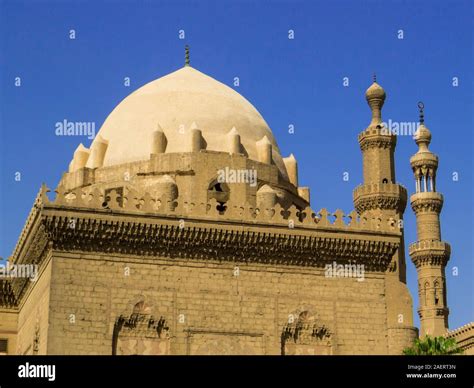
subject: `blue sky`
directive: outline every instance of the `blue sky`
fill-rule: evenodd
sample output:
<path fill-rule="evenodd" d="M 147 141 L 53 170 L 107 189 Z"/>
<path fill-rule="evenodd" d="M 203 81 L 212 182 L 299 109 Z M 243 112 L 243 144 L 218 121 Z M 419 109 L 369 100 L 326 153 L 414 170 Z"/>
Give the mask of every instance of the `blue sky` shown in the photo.
<path fill-rule="evenodd" d="M 374 73 L 388 94 L 383 113 L 384 121 L 417 122 L 417 101 L 424 100 L 426 123 L 433 135 L 431 149 L 440 156 L 437 185 L 446 198 L 441 218 L 443 239 L 452 245 L 452 256 L 447 268 L 448 302 L 450 309 L 450 327 L 454 328 L 473 320 L 473 218 L 472 11 L 471 1 L 412 1 L 339 1 L 323 2 L 301 1 L 256 2 L 242 1 L 130 2 L 44 1 L 16 2 L 0 0 L 0 58 L 1 80 L 0 111 L 0 257 L 10 256 L 42 181 L 54 189 L 79 143 L 91 144 L 87 138 L 55 136 L 55 123 L 62 120 L 95 122 L 98 128 L 117 104 L 135 89 L 182 66 L 184 61 L 183 45 L 190 44 L 192 66 L 231 86 L 235 76 L 240 78 L 240 86 L 235 88 L 255 105 L 273 130 L 283 155 L 294 153 L 298 161 L 300 184 L 311 187 L 312 208 L 352 211 L 352 189 L 362 182 L 362 162 L 356 135 L 370 123 L 370 111 L 363 96 Z M 396 179 L 412 193 L 415 185 L 408 160 L 417 148 L 411 136 L 399 136 L 396 154 Z M 415 218 L 408 204 L 405 216 L 406 245 L 416 240 Z M 414 299 L 414 314 L 418 326 L 415 268 L 407 256 L 408 283 Z M 131 77 L 131 87 L 124 87 L 124 77 Z M 289 124 L 295 125 L 295 134 L 288 134 Z M 68 39 L 71 28 L 75 30 L 76 39 Z M 185 30 L 185 40 L 179 40 L 179 30 Z M 453 265 L 459 269 L 458 277 L 452 275 Z M 294 39 L 288 39 L 288 30 L 294 30 Z M 15 77 L 21 77 L 21 86 L 15 86 Z M 349 77 L 349 87 L 343 85 L 343 77 Z M 15 181 L 15 172 L 21 172 L 21 181 Z M 343 181 L 343 172 L 349 172 L 349 181 Z M 458 78 L 458 86 L 453 86 L 453 76 Z M 460 177 L 453 181 L 454 171 Z"/>

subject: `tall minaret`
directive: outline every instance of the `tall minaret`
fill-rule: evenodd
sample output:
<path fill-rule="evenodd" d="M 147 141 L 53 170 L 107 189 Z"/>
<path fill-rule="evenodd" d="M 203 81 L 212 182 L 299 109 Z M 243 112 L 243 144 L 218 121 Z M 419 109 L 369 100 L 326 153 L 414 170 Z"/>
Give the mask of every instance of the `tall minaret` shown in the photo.
<path fill-rule="evenodd" d="M 381 217 L 385 219 L 393 218 L 398 220 L 397 225 L 400 229 L 399 247 L 393 256 L 390 264 L 385 273 L 385 290 L 388 337 L 387 341 L 389 354 L 401 354 L 404 348 L 410 346 L 417 335 L 413 322 L 413 308 L 412 299 L 406 283 L 406 267 L 403 225 L 403 215 L 407 201 L 407 192 L 404 187 L 396 183 L 394 154 L 397 139 L 396 135 L 383 125 L 381 112 L 386 96 L 384 89 L 377 83 L 374 75 L 373 83 L 366 92 L 365 96 L 372 113 L 370 125 L 358 135 L 359 143 L 363 158 L 363 184 L 354 189 L 353 195 L 354 205 L 361 218 L 371 219 Z"/>
<path fill-rule="evenodd" d="M 443 196 L 436 191 L 436 173 L 438 165 L 438 157 L 429 151 L 428 147 L 431 141 L 431 133 L 424 123 L 423 103 L 419 103 L 420 115 L 420 124 L 415 136 L 415 141 L 419 148 L 417 152 L 411 157 L 410 162 L 414 173 L 416 185 L 416 193 L 412 195 L 410 199 L 412 208 L 416 215 L 418 241 L 410 245 L 409 253 L 417 269 L 418 276 L 419 306 L 418 311 L 421 323 L 420 336 L 424 337 L 425 335 L 438 336 L 442 335 L 447 331 L 449 310 L 447 306 L 445 274 L 445 268 L 450 256 L 450 245 L 441 241 L 440 222 L 439 217 L 443 204 Z"/>
<path fill-rule="evenodd" d="M 417 334 L 416 329 L 413 324 L 413 303 L 406 282 L 405 240 L 403 230 L 403 215 L 407 202 L 407 190 L 396 182 L 395 171 L 395 148 L 397 141 L 397 135 L 384 126 L 382 119 L 382 108 L 386 97 L 385 92 L 374 77 L 373 84 L 366 90 L 365 97 L 372 113 L 372 119 L 368 127 L 359 134 L 359 143 L 362 154 L 364 180 L 362 185 L 355 188 L 353 194 L 354 206 L 361 218 L 373 219 L 381 217 L 383 222 L 392 217 L 400 229 L 399 247 L 393 256 L 389 266 L 385 272 L 385 297 L 387 304 L 387 342 L 389 354 L 401 354 L 405 347 L 411 346 Z"/>
<path fill-rule="evenodd" d="M 372 112 L 372 118 L 368 127 L 358 135 L 358 139 L 363 158 L 363 184 L 357 187 L 353 193 L 354 206 L 361 217 L 373 218 L 381 215 L 385 218 L 395 217 L 402 220 L 407 200 L 407 193 L 404 187 L 396 183 L 394 153 L 397 139 L 396 135 L 383 125 L 381 112 L 386 96 L 384 89 L 377 82 L 374 74 L 373 84 L 366 90 L 366 99 Z M 400 249 L 392 264 L 395 272 L 399 273 L 401 281 L 405 282 L 405 260 L 402 242 Z M 399 227 L 403 227 L 401 221 Z"/>

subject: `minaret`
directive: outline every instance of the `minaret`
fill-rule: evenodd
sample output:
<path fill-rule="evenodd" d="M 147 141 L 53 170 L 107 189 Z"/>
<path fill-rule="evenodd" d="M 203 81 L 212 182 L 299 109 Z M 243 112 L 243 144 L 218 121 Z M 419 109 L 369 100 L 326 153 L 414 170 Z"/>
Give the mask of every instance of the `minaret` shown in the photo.
<path fill-rule="evenodd" d="M 398 226 L 403 230 L 402 220 L 407 200 L 407 193 L 404 187 L 396 183 L 394 154 L 397 138 L 388 128 L 383 125 L 381 112 L 386 96 L 384 89 L 377 82 L 374 74 L 373 82 L 366 92 L 366 99 L 372 113 L 372 118 L 368 127 L 358 135 L 358 139 L 363 158 L 363 184 L 357 187 L 353 193 L 354 206 L 360 216 L 368 218 L 378 217 L 389 218 L 393 217 L 400 220 Z M 404 282 L 406 277 L 403 237 L 400 246 L 391 265 L 391 271 L 399 274 L 399 279 Z"/>
<path fill-rule="evenodd" d="M 410 198 L 411 205 L 416 216 L 418 241 L 410 245 L 409 253 L 417 269 L 418 276 L 419 306 L 418 312 L 421 324 L 420 336 L 430 335 L 435 336 L 443 335 L 447 331 L 449 310 L 447 306 L 445 274 L 445 268 L 450 256 L 450 245 L 441 241 L 440 222 L 439 217 L 443 204 L 443 196 L 436 191 L 436 173 L 438 165 L 438 157 L 429 151 L 428 147 L 431 141 L 431 133 L 424 123 L 423 103 L 419 103 L 420 115 L 420 124 L 415 136 L 415 141 L 419 148 L 417 153 L 411 157 L 410 162 L 414 173 L 416 192 Z"/>
<path fill-rule="evenodd" d="M 407 192 L 404 187 L 396 183 L 394 154 L 397 140 L 396 135 L 383 125 L 381 112 L 386 96 L 384 89 L 377 83 L 374 75 L 373 83 L 366 92 L 366 100 L 371 110 L 372 116 L 369 126 L 359 134 L 358 139 L 363 158 L 363 184 L 354 189 L 353 196 L 354 206 L 361 218 L 371 219 L 376 218 L 382 218 L 381 222 L 387 222 L 387 219 L 394 218 L 395 226 L 400 228 L 399 247 L 393 256 L 385 274 L 385 290 L 388 337 L 387 341 L 389 354 L 401 354 L 404 348 L 410 346 L 417 335 L 413 322 L 413 308 L 412 299 L 406 284 L 406 266 L 404 242 L 403 217 L 407 201 Z"/>
<path fill-rule="evenodd" d="M 355 189 L 353 195 L 355 208 L 362 217 L 373 217 L 382 214 L 389 217 L 396 216 L 401 219 L 406 206 L 406 189 L 396 183 L 394 154 L 396 143 L 396 135 L 383 125 L 381 112 L 386 96 L 384 89 L 377 82 L 374 74 L 373 82 L 366 92 L 366 99 L 372 112 L 372 119 L 368 127 L 359 134 L 358 138 L 363 157 L 363 184 Z"/>

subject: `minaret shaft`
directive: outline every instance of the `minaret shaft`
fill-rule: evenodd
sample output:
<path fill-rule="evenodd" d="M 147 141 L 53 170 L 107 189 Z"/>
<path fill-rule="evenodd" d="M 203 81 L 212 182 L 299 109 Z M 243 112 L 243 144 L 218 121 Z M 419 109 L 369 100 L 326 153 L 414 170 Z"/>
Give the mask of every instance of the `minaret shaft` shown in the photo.
<path fill-rule="evenodd" d="M 396 140 L 381 138 L 380 141 L 387 140 L 390 148 L 388 149 L 381 147 L 364 147 L 363 154 L 363 172 L 364 184 L 379 183 L 395 183 L 395 176 L 394 153 Z"/>
<path fill-rule="evenodd" d="M 439 214 L 434 212 L 421 212 L 423 213 L 418 213 L 416 221 L 417 227 L 417 235 L 419 241 L 426 240 L 440 240 L 441 236 L 440 231 L 440 227 Z"/>

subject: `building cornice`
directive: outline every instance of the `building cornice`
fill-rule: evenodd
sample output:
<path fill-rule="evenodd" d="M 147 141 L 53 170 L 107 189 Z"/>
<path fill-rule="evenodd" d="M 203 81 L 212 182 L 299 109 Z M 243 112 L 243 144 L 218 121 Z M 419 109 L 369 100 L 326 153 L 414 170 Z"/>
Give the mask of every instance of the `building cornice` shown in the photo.
<path fill-rule="evenodd" d="M 246 262 L 319 267 L 334 261 L 342 262 L 352 261 L 366 264 L 368 268 L 378 271 L 386 270 L 395 251 L 399 245 L 399 239 L 395 238 L 376 239 L 366 234 L 342 234 L 332 231 L 322 231 L 317 233 L 307 230 L 284 227 L 243 224 L 228 222 L 209 222 L 205 220 L 164 217 L 138 217 L 132 214 L 87 212 L 72 209 L 48 208 L 44 211 L 43 224 L 52 244 L 52 249 L 59 251 L 78 251 L 95 252 L 104 251 L 116 254 L 136 254 L 147 256 L 241 262 Z"/>

